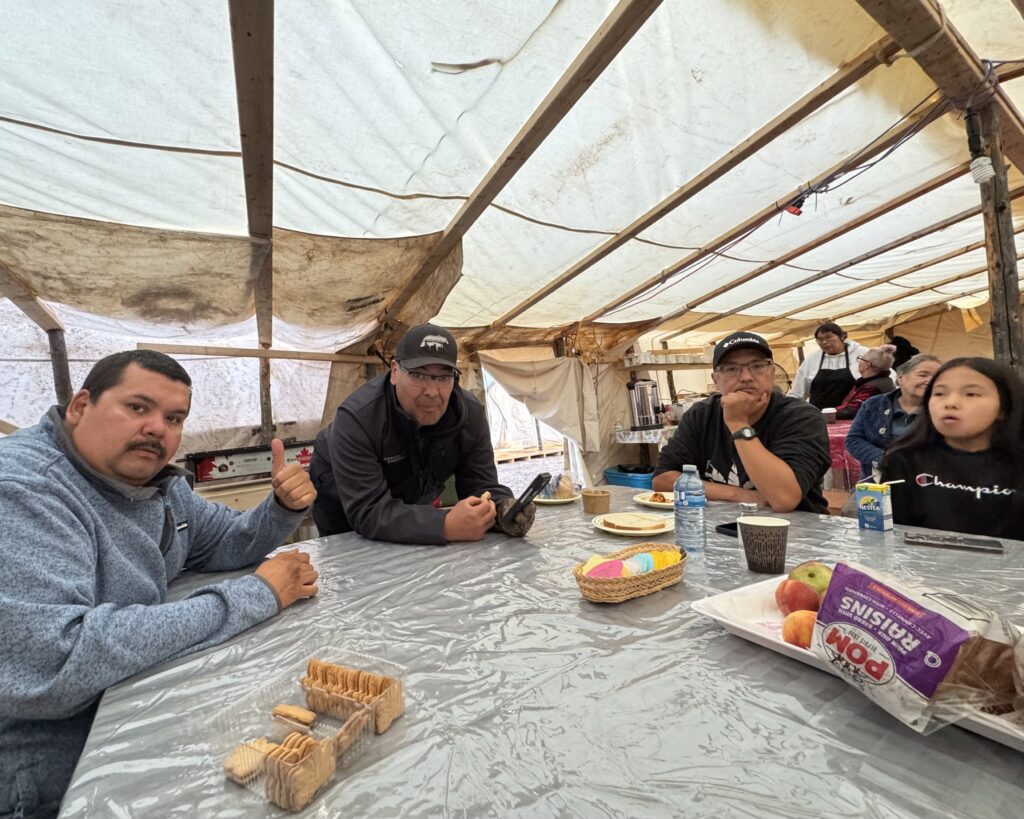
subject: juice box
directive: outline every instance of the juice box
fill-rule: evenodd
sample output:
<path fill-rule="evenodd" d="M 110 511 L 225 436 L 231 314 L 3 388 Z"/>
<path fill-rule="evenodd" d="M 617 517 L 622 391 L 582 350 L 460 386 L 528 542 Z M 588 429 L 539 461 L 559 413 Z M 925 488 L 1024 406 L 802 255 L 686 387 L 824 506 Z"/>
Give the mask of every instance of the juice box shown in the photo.
<path fill-rule="evenodd" d="M 865 483 L 857 483 L 855 490 L 855 497 L 857 508 L 859 527 L 863 529 L 869 529 L 881 531 L 887 531 L 893 529 L 893 518 L 891 496 L 891 488 L 888 484 Z"/>

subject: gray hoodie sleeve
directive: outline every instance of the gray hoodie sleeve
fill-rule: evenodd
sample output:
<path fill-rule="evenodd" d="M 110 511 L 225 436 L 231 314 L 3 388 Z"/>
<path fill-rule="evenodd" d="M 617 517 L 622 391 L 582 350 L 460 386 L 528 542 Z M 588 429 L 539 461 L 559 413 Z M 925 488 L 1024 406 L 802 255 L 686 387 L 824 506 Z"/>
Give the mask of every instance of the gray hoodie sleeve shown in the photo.
<path fill-rule="evenodd" d="M 108 600 L 96 599 L 100 581 L 97 571 L 97 537 L 89 520 L 81 516 L 45 487 L 26 482 L 4 481 L 0 489 L 0 715 L 20 719 L 57 719 L 75 714 L 111 685 L 165 660 L 215 645 L 275 614 L 279 608 L 269 587 L 253 575 L 209 586 L 178 602 L 146 605 L 134 602 L 132 592 L 117 601 L 118 579 L 112 570 L 102 578 Z M 153 597 L 159 596 L 159 578 L 154 578 Z"/>
<path fill-rule="evenodd" d="M 180 494 L 189 509 L 191 533 L 186 568 L 199 571 L 225 571 L 244 567 L 262 559 L 271 551 L 281 545 L 306 514 L 306 510 L 297 512 L 286 509 L 277 502 L 272 491 L 258 506 L 244 512 L 232 510 L 220 504 L 209 502 L 182 486 Z"/>

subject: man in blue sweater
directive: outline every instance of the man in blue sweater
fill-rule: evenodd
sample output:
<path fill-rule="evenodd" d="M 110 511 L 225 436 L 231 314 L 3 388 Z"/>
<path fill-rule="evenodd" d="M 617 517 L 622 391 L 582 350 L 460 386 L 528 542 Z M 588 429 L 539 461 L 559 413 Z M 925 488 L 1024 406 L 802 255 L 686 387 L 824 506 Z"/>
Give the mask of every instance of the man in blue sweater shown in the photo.
<path fill-rule="evenodd" d="M 167 585 L 184 569 L 219 572 L 254 564 L 286 540 L 316 496 L 302 467 L 284 462 L 282 442 L 273 442 L 273 492 L 257 507 L 242 514 L 203 500 L 190 491 L 182 470 L 168 465 L 178 446 L 191 401 L 191 380 L 178 363 L 163 354 L 131 350 L 99 361 L 65 410 L 53 407 L 37 425 L 0 440 L 0 817 L 55 816 L 89 730 L 99 697 L 108 686 L 169 659 L 219 643 L 272 616 L 295 601 L 316 594 L 316 575 L 307 555 L 294 551 L 275 556 L 244 577 L 208 586 L 175 603 L 167 603 Z"/>

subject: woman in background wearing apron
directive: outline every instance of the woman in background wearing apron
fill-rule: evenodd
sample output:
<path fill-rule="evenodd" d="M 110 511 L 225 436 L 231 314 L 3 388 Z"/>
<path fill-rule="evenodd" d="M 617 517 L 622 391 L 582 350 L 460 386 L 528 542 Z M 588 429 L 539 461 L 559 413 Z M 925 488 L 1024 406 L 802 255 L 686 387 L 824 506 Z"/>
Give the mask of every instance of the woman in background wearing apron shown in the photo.
<path fill-rule="evenodd" d="M 820 409 L 839 406 L 853 387 L 857 376 L 857 358 L 867 352 L 868 348 L 854 341 L 847 341 L 847 334 L 837 325 L 831 322 L 820 325 L 815 332 L 815 338 L 821 350 L 808 356 L 800 366 L 789 395 L 807 399 L 813 405 Z"/>

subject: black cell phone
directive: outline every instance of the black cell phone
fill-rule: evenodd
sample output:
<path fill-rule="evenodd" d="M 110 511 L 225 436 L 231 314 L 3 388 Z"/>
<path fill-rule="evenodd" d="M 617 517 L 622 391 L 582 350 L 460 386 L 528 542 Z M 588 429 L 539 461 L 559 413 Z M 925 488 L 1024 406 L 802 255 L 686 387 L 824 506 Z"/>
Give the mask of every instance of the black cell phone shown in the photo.
<path fill-rule="evenodd" d="M 511 524 L 516 516 L 542 491 L 549 482 L 551 478 L 550 473 L 539 473 L 531 483 L 510 508 L 503 518 L 503 524 Z"/>
<path fill-rule="evenodd" d="M 734 522 L 716 525 L 715 531 L 721 534 L 733 537 L 738 537 L 738 523 L 734 521 Z"/>

